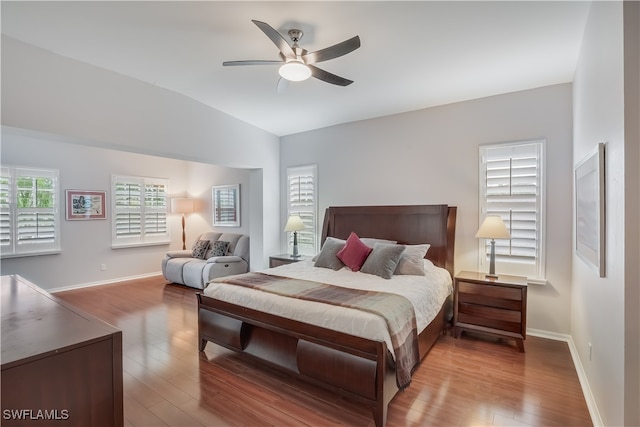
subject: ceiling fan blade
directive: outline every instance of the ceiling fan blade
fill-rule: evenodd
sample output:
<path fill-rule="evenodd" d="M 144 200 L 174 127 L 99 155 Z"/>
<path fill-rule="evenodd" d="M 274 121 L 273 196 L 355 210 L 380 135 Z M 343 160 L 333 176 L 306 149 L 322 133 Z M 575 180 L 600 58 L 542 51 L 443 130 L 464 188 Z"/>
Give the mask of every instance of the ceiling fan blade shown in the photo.
<path fill-rule="evenodd" d="M 240 61 L 227 61 L 223 62 L 223 66 L 233 66 L 254 65 L 265 65 L 278 64 L 282 64 L 285 62 L 281 60 L 242 60 Z"/>
<path fill-rule="evenodd" d="M 352 52 L 361 46 L 359 36 L 355 36 L 335 45 L 313 52 L 310 52 L 302 56 L 306 64 L 311 64 L 336 58 Z"/>
<path fill-rule="evenodd" d="M 312 76 L 325 82 L 340 86 L 347 86 L 354 82 L 352 81 L 328 72 L 316 67 L 312 65 L 308 65 L 312 72 Z"/>
<path fill-rule="evenodd" d="M 289 81 L 281 77 L 278 80 L 276 90 L 277 94 L 282 94 L 287 92 L 289 84 Z"/>
<path fill-rule="evenodd" d="M 268 24 L 257 20 L 252 20 L 252 22 L 262 30 L 267 36 L 278 48 L 284 57 L 290 59 L 295 59 L 296 57 L 295 53 L 289 44 L 280 33 Z"/>

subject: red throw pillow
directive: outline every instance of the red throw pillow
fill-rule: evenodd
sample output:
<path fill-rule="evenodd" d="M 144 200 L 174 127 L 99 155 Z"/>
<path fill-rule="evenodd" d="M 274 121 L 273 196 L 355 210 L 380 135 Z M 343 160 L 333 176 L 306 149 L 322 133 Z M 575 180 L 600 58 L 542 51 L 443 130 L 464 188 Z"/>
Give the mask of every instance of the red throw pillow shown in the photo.
<path fill-rule="evenodd" d="M 345 245 L 336 255 L 341 261 L 353 271 L 359 271 L 372 250 L 369 246 L 365 245 L 353 231 L 348 238 Z"/>

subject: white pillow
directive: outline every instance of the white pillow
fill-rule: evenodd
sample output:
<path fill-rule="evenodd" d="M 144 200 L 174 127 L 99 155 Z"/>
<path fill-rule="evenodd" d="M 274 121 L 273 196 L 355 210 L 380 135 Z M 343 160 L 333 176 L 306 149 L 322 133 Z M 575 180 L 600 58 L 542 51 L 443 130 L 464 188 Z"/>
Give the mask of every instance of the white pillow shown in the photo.
<path fill-rule="evenodd" d="M 431 244 L 422 244 L 420 245 L 406 245 L 405 250 L 400 258 L 394 274 L 397 275 L 425 275 L 424 265 L 423 260 Z"/>

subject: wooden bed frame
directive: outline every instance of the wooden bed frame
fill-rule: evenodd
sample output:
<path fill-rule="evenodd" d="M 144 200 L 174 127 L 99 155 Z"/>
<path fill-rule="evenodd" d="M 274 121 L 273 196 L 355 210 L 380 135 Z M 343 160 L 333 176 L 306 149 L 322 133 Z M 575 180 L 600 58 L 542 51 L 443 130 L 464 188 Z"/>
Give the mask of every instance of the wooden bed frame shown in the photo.
<path fill-rule="evenodd" d="M 262 312 L 214 299 L 198 293 L 198 326 L 200 351 L 203 351 L 208 341 L 258 359 L 264 364 L 368 406 L 372 409 L 375 425 L 381 427 L 385 425 L 388 404 L 398 391 L 393 363 L 385 342 L 374 341 Z M 394 240 L 404 244 L 431 243 L 426 257 L 436 265 L 447 269 L 453 278 L 453 267 L 456 208 L 445 205 L 415 205 L 407 206 L 327 207 L 323 227 L 322 242 L 329 236 L 346 239 L 352 231 L 360 236 Z M 419 336 L 420 359 L 424 357 L 445 329 L 451 318 L 451 298 L 449 298 L 433 321 Z"/>

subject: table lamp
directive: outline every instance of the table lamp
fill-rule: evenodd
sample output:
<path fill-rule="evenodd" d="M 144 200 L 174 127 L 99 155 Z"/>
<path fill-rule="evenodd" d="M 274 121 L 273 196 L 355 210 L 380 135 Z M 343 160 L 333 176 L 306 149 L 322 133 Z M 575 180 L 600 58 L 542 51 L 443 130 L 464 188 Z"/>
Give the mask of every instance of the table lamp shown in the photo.
<path fill-rule="evenodd" d="M 300 217 L 296 215 L 293 215 L 288 218 L 288 220 L 284 229 L 285 232 L 293 232 L 294 239 L 293 244 L 293 253 L 292 257 L 296 258 L 300 256 L 298 252 L 297 232 L 305 229 L 305 225 Z"/>
<path fill-rule="evenodd" d="M 495 239 L 511 239 L 510 234 L 500 216 L 487 216 L 480 227 L 475 236 L 476 238 L 491 239 L 490 265 L 489 274 L 486 275 L 487 278 L 496 278 L 499 276 L 495 274 Z"/>

